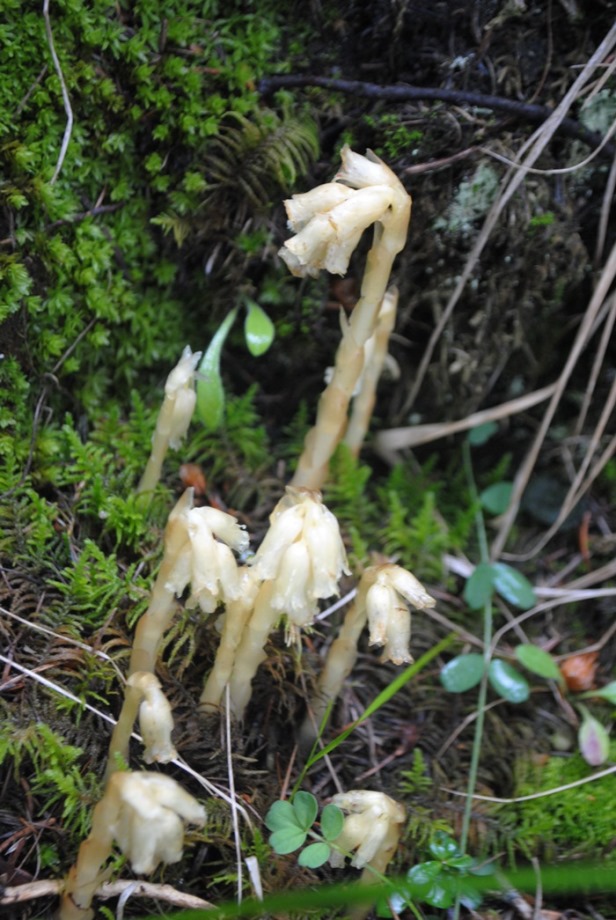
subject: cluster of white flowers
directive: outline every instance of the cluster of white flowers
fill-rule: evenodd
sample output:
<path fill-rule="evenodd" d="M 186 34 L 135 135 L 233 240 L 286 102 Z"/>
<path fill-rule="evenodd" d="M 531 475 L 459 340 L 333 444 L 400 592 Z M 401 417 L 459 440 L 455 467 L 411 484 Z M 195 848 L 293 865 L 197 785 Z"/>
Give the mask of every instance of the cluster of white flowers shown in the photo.
<path fill-rule="evenodd" d="M 372 223 L 386 221 L 391 208 L 395 203 L 400 184 L 396 176 L 380 159 L 370 152 L 365 156 L 355 153 L 346 145 L 342 151 L 342 168 L 335 177 L 336 181 L 324 184 L 306 193 L 295 195 L 285 202 L 289 228 L 297 234 L 285 243 L 279 254 L 293 275 L 316 277 L 322 268 L 331 273 L 345 275 L 350 257 L 357 245 L 362 234 Z"/>
<path fill-rule="evenodd" d="M 212 613 L 220 602 L 238 599 L 241 590 L 237 564 L 232 551 L 243 552 L 248 548 L 249 538 L 245 528 L 230 514 L 211 507 L 192 508 L 192 489 L 188 489 L 171 512 L 165 536 L 165 551 L 175 558 L 175 563 L 166 582 L 167 589 L 180 596 L 189 583 L 192 593 L 187 602 L 188 608 L 198 606 L 206 613 Z"/>
<path fill-rule="evenodd" d="M 279 502 L 270 516 L 270 528 L 252 562 L 257 578 L 273 582 L 273 590 L 270 603 L 272 608 L 286 613 L 294 626 L 309 626 L 318 611 L 318 600 L 339 594 L 338 581 L 343 573 L 350 574 L 344 547 L 336 518 L 324 505 L 318 492 L 287 487 L 286 494 Z"/>
<path fill-rule="evenodd" d="M 411 630 L 411 618 L 408 603 L 417 609 L 433 608 L 435 602 L 415 576 L 400 566 L 390 563 L 367 568 L 362 578 L 364 587 L 370 585 L 358 595 L 358 603 L 363 602 L 366 608 L 370 635 L 370 645 L 385 645 L 382 660 L 400 664 L 412 661 L 409 649 Z"/>
<path fill-rule="evenodd" d="M 118 844 L 122 852 L 129 860 L 135 873 L 151 874 L 160 863 L 175 863 L 181 859 L 184 839 L 184 821 L 202 827 L 206 819 L 205 809 L 173 779 L 162 774 L 146 772 L 115 772 L 110 779 L 108 787 L 115 802 L 115 814 L 108 827 L 109 831 Z"/>
<path fill-rule="evenodd" d="M 336 849 L 332 850 L 329 862 L 334 867 L 340 867 L 344 864 L 345 852 L 354 854 L 351 863 L 355 868 L 362 868 L 369 864 L 378 871 L 383 872 L 395 851 L 405 819 L 405 810 L 403 806 L 383 793 L 367 790 L 355 790 L 350 792 L 333 795 L 332 803 L 347 813 L 341 834 L 335 839 Z"/>

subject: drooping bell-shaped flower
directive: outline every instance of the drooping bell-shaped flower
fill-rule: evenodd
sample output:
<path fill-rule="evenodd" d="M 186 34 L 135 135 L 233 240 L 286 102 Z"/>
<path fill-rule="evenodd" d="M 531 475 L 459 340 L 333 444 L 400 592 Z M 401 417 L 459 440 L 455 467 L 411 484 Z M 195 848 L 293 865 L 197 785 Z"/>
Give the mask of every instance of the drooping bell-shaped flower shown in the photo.
<path fill-rule="evenodd" d="M 385 564 L 367 569 L 365 573 L 366 583 L 372 582 L 365 593 L 365 603 L 367 614 L 371 645 L 385 645 L 382 660 L 399 664 L 412 661 L 409 649 L 411 630 L 411 616 L 408 608 L 409 604 L 417 609 L 433 607 L 435 602 L 414 575 L 403 568 L 394 564 Z"/>
<path fill-rule="evenodd" d="M 363 868 L 369 865 L 377 872 L 383 873 L 395 852 L 405 819 L 405 810 L 403 806 L 383 793 L 369 790 L 355 790 L 350 792 L 333 795 L 332 803 L 346 813 L 342 832 L 334 841 L 337 849 L 333 849 L 329 860 L 332 867 L 341 867 L 344 863 L 344 851 L 354 853 L 351 863 L 355 868 Z"/>
<path fill-rule="evenodd" d="M 336 518 L 323 504 L 319 493 L 308 490 L 289 488 L 270 516 L 270 529 L 251 563 L 258 578 L 273 582 L 271 607 L 286 614 L 295 626 L 309 625 L 318 611 L 318 600 L 339 593 L 338 582 L 343 573 L 349 574 L 345 551 Z"/>

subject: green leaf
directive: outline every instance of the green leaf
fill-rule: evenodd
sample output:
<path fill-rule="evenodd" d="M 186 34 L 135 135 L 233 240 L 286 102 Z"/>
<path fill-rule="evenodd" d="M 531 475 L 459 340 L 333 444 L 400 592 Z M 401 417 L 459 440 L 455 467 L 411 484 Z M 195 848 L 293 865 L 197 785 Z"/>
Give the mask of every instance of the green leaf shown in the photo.
<path fill-rule="evenodd" d="M 536 598 L 532 585 L 523 574 L 505 563 L 492 563 L 494 588 L 507 601 L 517 607 L 524 610 L 528 609 L 536 603 Z"/>
<path fill-rule="evenodd" d="M 480 502 L 483 508 L 490 513 L 495 515 L 502 514 L 508 507 L 513 487 L 513 483 L 509 482 L 497 482 L 483 490 L 479 496 Z"/>
<path fill-rule="evenodd" d="M 329 841 L 333 841 L 339 836 L 342 831 L 344 822 L 344 816 L 341 810 L 336 805 L 329 804 L 324 807 L 321 814 L 320 822 L 321 832 L 324 838 Z"/>
<path fill-rule="evenodd" d="M 592 698 L 598 697 L 606 700 L 616 706 L 616 681 L 612 681 L 603 688 L 586 692 L 581 694 L 581 698 L 593 697 Z"/>
<path fill-rule="evenodd" d="M 558 681 L 562 683 L 563 679 L 559 668 L 553 657 L 547 652 L 538 646 L 530 644 L 521 644 L 515 648 L 515 654 L 518 661 L 525 667 L 532 672 L 544 678 Z"/>
<path fill-rule="evenodd" d="M 434 857 L 442 861 L 461 856 L 461 852 L 457 843 L 451 836 L 441 830 L 435 834 L 429 846 L 429 850 Z"/>
<path fill-rule="evenodd" d="M 470 430 L 468 436 L 468 441 L 471 446 L 480 446 L 487 442 L 498 429 L 498 424 L 493 421 L 489 421 Z"/>
<path fill-rule="evenodd" d="M 247 299 L 245 303 L 247 310 L 244 325 L 244 332 L 247 346 L 251 354 L 255 356 L 260 356 L 268 350 L 275 336 L 275 329 L 273 324 L 269 317 L 261 307 L 255 301 Z"/>
<path fill-rule="evenodd" d="M 307 868 L 314 869 L 318 868 L 323 865 L 328 860 L 331 851 L 329 845 L 324 842 L 315 842 L 304 849 L 300 854 L 298 860 L 299 865 Z"/>
<path fill-rule="evenodd" d="M 408 886 L 409 892 L 412 896 L 423 900 L 434 885 L 436 879 L 441 874 L 442 868 L 440 861 L 428 861 L 416 865 L 411 868 L 407 874 Z"/>
<path fill-rule="evenodd" d="M 268 829 L 274 831 L 290 826 L 295 828 L 299 827 L 294 809 L 290 802 L 285 800 L 280 800 L 273 803 L 267 813 L 265 820 L 265 824 Z"/>
<path fill-rule="evenodd" d="M 295 794 L 292 803 L 298 825 L 307 831 L 313 824 L 316 818 L 318 811 L 318 804 L 316 799 L 311 793 L 300 791 Z"/>
<path fill-rule="evenodd" d="M 454 693 L 461 693 L 477 685 L 480 681 L 484 672 L 484 660 L 481 655 L 473 653 L 456 656 L 441 669 L 440 680 L 447 691 Z"/>
<path fill-rule="evenodd" d="M 284 855 L 293 852 L 303 845 L 306 839 L 306 832 L 300 828 L 294 827 L 289 825 L 274 832 L 270 837 L 270 844 L 277 854 Z"/>
<path fill-rule="evenodd" d="M 215 334 L 199 365 L 196 389 L 197 395 L 197 414 L 208 430 L 216 430 L 223 421 L 225 397 L 220 371 L 220 356 L 225 341 L 237 314 L 237 308 L 234 308 L 227 316 Z"/>
<path fill-rule="evenodd" d="M 489 563 L 480 563 L 469 578 L 466 583 L 463 594 L 463 598 L 471 609 L 480 609 L 488 603 L 492 596 L 494 585 L 494 566 Z"/>
<path fill-rule="evenodd" d="M 521 703 L 528 699 L 530 692 L 529 684 L 523 676 L 510 664 L 500 659 L 494 659 L 490 664 L 488 672 L 488 678 L 490 683 L 497 693 L 506 700 L 513 703 Z"/>

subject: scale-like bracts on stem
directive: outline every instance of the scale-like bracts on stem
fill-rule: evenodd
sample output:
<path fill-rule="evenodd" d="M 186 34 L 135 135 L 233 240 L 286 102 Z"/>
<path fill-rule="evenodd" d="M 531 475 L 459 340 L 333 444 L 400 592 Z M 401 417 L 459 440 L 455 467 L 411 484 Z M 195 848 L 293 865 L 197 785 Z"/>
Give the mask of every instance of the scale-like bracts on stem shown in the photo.
<path fill-rule="evenodd" d="M 285 243 L 279 254 L 294 275 L 315 277 L 322 268 L 341 275 L 347 271 L 349 260 L 363 233 L 371 224 L 375 225 L 374 242 L 368 255 L 359 300 L 348 321 L 342 320 L 342 336 L 331 381 L 320 398 L 315 426 L 308 433 L 292 484 L 311 489 L 320 489 L 326 478 L 329 461 L 345 430 L 349 402 L 362 372 L 365 346 L 375 330 L 379 311 L 385 295 L 394 259 L 405 245 L 411 209 L 410 197 L 394 173 L 369 150 L 365 157 L 355 153 L 346 145 L 342 151 L 342 167 L 333 181 L 285 201 L 290 227 L 297 234 Z"/>

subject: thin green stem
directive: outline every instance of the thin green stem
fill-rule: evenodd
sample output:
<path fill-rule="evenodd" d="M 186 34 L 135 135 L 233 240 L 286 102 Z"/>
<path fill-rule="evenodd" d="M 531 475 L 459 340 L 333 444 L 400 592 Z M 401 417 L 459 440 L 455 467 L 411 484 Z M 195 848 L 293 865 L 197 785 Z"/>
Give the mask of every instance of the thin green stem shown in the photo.
<path fill-rule="evenodd" d="M 467 788 L 467 797 L 465 803 L 460 840 L 461 852 L 466 852 L 472 814 L 473 796 L 476 787 L 482 743 L 486 706 L 488 682 L 488 669 L 492 652 L 491 647 L 493 628 L 493 611 L 491 599 L 484 604 L 483 615 L 484 672 L 480 683 L 477 704 L 477 713 Z M 472 502 L 476 509 L 475 518 L 481 563 L 489 564 L 489 550 L 485 525 L 473 472 L 469 440 L 463 442 L 463 463 Z M 454 910 L 453 920 L 458 920 L 460 911 L 460 901 L 458 897 Z"/>

